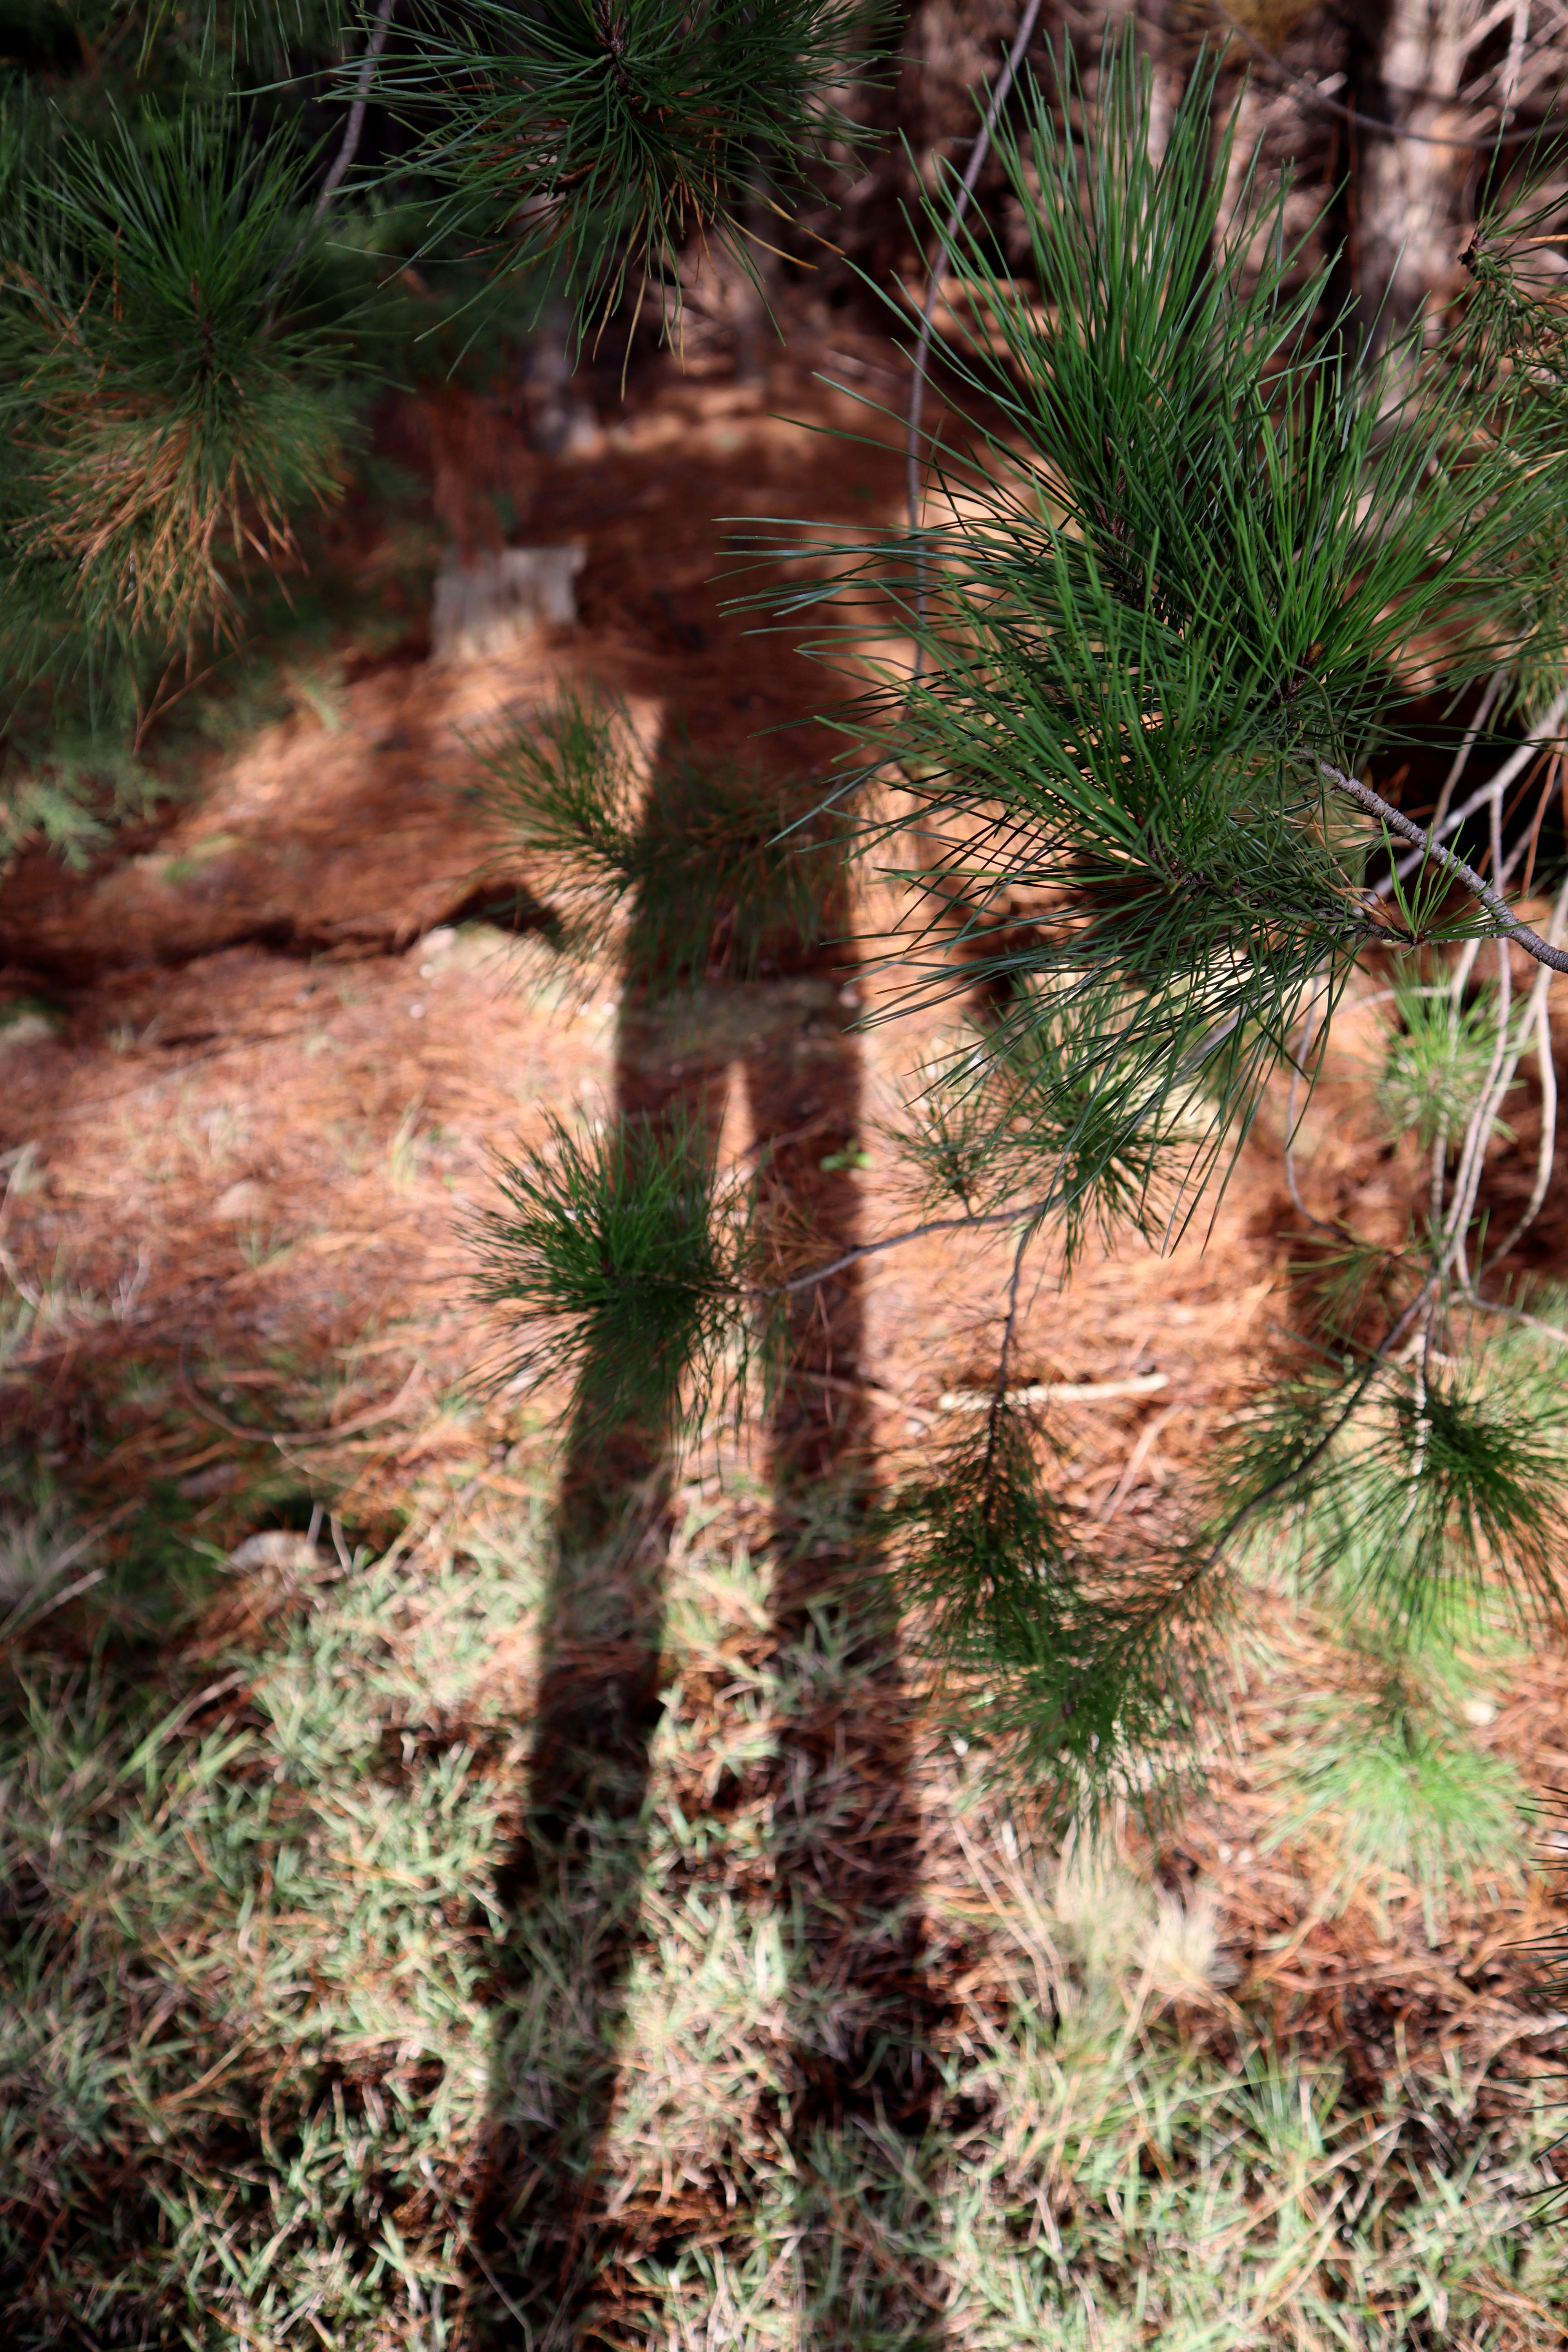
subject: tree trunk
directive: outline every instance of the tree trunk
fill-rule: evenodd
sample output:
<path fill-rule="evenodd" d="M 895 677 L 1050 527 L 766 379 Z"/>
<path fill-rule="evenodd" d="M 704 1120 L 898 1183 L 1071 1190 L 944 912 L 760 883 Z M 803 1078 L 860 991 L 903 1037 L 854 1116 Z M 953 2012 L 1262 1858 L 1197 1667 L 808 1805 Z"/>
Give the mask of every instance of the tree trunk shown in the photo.
<path fill-rule="evenodd" d="M 1439 143 L 1444 129 L 1453 130 L 1469 32 L 1479 15 L 1475 0 L 1393 0 L 1383 27 L 1376 75 L 1364 110 L 1420 138 L 1384 135 L 1359 127 L 1360 166 L 1355 192 L 1356 292 L 1373 348 L 1410 324 L 1434 292 L 1443 289 L 1457 263 L 1455 197 L 1470 151 Z"/>

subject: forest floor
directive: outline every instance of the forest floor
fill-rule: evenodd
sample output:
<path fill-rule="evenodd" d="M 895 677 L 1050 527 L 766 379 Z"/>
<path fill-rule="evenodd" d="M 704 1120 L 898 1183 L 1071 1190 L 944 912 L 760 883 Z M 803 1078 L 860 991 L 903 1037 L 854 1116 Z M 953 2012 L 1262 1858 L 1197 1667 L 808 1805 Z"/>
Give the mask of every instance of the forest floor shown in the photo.
<path fill-rule="evenodd" d="M 847 947 L 804 972 L 705 987 L 679 1032 L 627 1015 L 615 970 L 552 974 L 535 877 L 497 841 L 476 795 L 474 740 L 589 683 L 624 699 L 637 733 L 796 775 L 824 765 L 824 674 L 725 606 L 723 519 L 805 515 L 850 532 L 898 516 L 903 480 L 897 431 L 898 358 L 857 325 L 825 320 L 758 384 L 660 363 L 565 455 L 540 457 L 504 401 L 456 394 L 406 409 L 389 443 L 430 488 L 399 530 L 352 508 L 331 557 L 380 623 L 278 657 L 270 711 L 206 755 L 186 793 L 79 874 L 29 857 L 0 886 L 4 1389 L 10 1497 L 0 1576 L 5 1671 L 0 2271 L 24 2343 L 1032 2346 L 1544 2345 L 1568 2341 L 1566 2266 L 1537 2213 L 1565 2026 L 1528 1948 L 1565 1927 L 1549 1794 L 1568 1783 L 1568 1650 L 1489 1647 L 1466 1688 L 1467 1739 L 1538 1812 L 1491 1869 L 1410 1876 L 1369 1863 L 1342 1813 L 1309 1798 L 1324 1691 L 1354 1677 L 1308 1600 L 1258 1581 L 1205 1792 L 1157 1836 L 1128 1815 L 1095 1845 L 1053 1837 L 1026 1792 L 996 1790 L 929 1705 L 919 1657 L 834 1517 L 844 1464 L 892 1488 L 987 1375 L 1006 1265 L 1000 1243 L 927 1239 L 869 1262 L 814 1355 L 809 1478 L 785 1472 L 778 1427 L 685 1477 L 647 1518 L 631 1622 L 592 1632 L 552 1546 L 563 1444 L 545 1399 L 484 1375 L 502 1341 L 473 1298 L 474 1219 L 496 1200 L 493 1155 L 701 1081 L 736 1152 L 762 1143 L 839 1244 L 908 1221 L 885 1127 L 931 1016 L 885 1021 L 896 981 Z M 1091 1248 L 1069 1284 L 1041 1283 L 1019 1331 L 1016 1379 L 1091 1391 L 1054 1408 L 1068 1508 L 1174 1527 L 1209 1444 L 1291 1326 L 1292 1213 L 1277 1104 L 1179 1246 Z M 438 658 L 424 625 L 437 527 L 472 532 L 510 500 L 519 542 L 584 545 L 576 624 Z M 1352 1011 L 1301 1138 L 1308 1203 L 1399 1232 L 1415 1178 L 1377 1123 L 1375 1020 Z M 593 1674 L 606 1771 L 591 1801 L 555 1738 Z M 1489 1176 L 1498 1202 L 1529 1190 L 1531 1105 Z M 1568 1225 L 1547 1214 L 1531 1270 L 1568 1276 Z"/>

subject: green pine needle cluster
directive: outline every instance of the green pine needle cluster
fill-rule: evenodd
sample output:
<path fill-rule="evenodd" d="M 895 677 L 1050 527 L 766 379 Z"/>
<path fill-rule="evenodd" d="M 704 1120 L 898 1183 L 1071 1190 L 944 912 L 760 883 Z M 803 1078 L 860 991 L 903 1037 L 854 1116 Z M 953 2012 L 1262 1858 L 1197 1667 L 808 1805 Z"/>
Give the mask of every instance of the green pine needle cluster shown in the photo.
<path fill-rule="evenodd" d="M 1297 1570 L 1336 1588 L 1351 1612 L 1367 1610 L 1416 1639 L 1458 1623 L 1490 1591 L 1528 1622 L 1561 1622 L 1564 1602 L 1559 1538 L 1568 1507 L 1568 1408 L 1552 1388 L 1472 1347 L 1461 1360 L 1422 1344 L 1404 1361 L 1376 1360 L 1352 1376 L 1331 1361 L 1277 1385 L 1214 1467 L 1211 1490 L 1216 1523 L 1239 1529 L 1257 1518 Z"/>
<path fill-rule="evenodd" d="M 1395 1136 L 1413 1131 L 1423 1150 L 1429 1150 L 1440 1133 L 1458 1137 L 1479 1102 L 1492 1068 L 1498 1030 L 1494 992 L 1480 989 L 1470 1002 L 1455 1004 L 1449 988 L 1432 986 L 1417 973 L 1400 975 L 1395 982 L 1390 1040 L 1378 1088 L 1379 1102 Z"/>
<path fill-rule="evenodd" d="M 751 1259 L 749 1199 L 716 1203 L 712 1140 L 700 1119 L 674 1112 L 660 1119 L 626 1118 L 592 1136 L 553 1123 L 547 1144 L 500 1167 L 503 1207 L 488 1214 L 479 1232 L 481 1298 L 506 1310 L 512 1331 L 505 1370 L 531 1381 L 570 1381 L 579 1442 L 603 1444 L 631 1424 L 658 1442 L 700 1422 L 719 1386 L 746 1291 Z"/>
<path fill-rule="evenodd" d="M 301 191 L 298 167 L 280 150 L 251 145 L 210 114 L 192 110 L 149 141 L 125 127 L 110 142 L 68 145 L 50 181 L 27 176 L 0 257 L 0 411 L 16 462 L 7 476 L 0 553 L 7 667 L 24 682 L 71 641 L 98 650 L 142 637 L 176 644 L 235 629 L 238 583 L 249 567 L 285 570 L 297 557 L 292 519 L 300 506 L 328 500 L 341 487 L 343 401 L 315 365 L 307 334 L 277 322 L 279 290 L 298 230 Z"/>
<path fill-rule="evenodd" d="M 979 1214 L 1027 1200 L 1030 1213 L 1050 1222 L 1065 1263 L 1070 1266 L 1091 1236 L 1106 1241 L 1129 1229 L 1157 1242 L 1166 1231 L 1179 1188 L 1172 1181 L 1182 1134 L 1203 1102 L 1196 1071 L 1144 1072 L 1145 1090 L 1123 1087 L 1123 1025 L 1106 1020 L 1104 1004 L 1032 976 L 1013 990 L 1002 1018 L 917 1067 L 906 1091 L 905 1117 L 889 1130 L 929 1204 L 954 1202 Z M 1162 1098 L 1151 1107 L 1149 1087 Z"/>
<path fill-rule="evenodd" d="M 1200 1593 L 1192 1563 L 1120 1558 L 1070 1523 L 1047 1490 L 1041 1438 L 1028 1412 L 999 1391 L 982 1424 L 945 1448 L 928 1476 L 911 1482 L 885 1507 L 881 1523 L 903 1589 L 946 1679 L 946 1703 L 956 1722 L 1036 1780 L 1090 1810 L 1111 1795 L 1133 1793 L 1144 1804 L 1169 1795 L 1169 1777 L 1160 1768 L 1187 1755 L 1206 1661 L 1225 1610 L 1216 1577 Z"/>
<path fill-rule="evenodd" d="M 1445 1883 L 1472 1884 L 1484 1874 L 1503 1880 L 1516 1879 L 1526 1857 L 1521 1815 L 1524 1794 L 1518 1772 L 1507 1759 L 1483 1753 L 1463 1732 L 1412 1696 L 1406 1672 L 1394 1671 L 1381 1687 L 1349 1702 L 1322 1701 L 1302 1722 L 1307 1754 L 1270 1841 L 1277 1845 L 1326 1822 L 1331 1823 L 1345 1877 L 1351 1884 L 1378 1885 L 1398 1877 L 1419 1887 L 1427 1908 L 1428 1933 L 1437 1933 L 1436 1895 Z"/>
<path fill-rule="evenodd" d="M 662 0 L 551 0 L 524 13 L 503 0 L 474 0 L 461 12 L 427 5 L 414 11 L 406 47 L 378 76 L 382 97 L 416 130 L 419 161 L 447 190 L 437 215 L 442 233 L 469 236 L 503 272 L 554 266 L 581 324 L 603 326 L 629 279 L 679 283 L 682 252 L 693 242 L 722 250 L 756 279 L 748 205 L 784 215 L 780 201 L 809 163 L 859 135 L 826 93 L 871 68 L 865 13 L 853 0 L 702 0 L 678 9 Z"/>
<path fill-rule="evenodd" d="M 591 956 L 619 945 L 630 990 L 656 996 L 716 981 L 744 982 L 816 953 L 842 921 L 845 819 L 818 807 L 815 782 L 791 790 L 746 769 L 700 757 L 679 735 L 661 745 L 646 778 L 625 708 L 567 691 L 548 710 L 476 743 L 493 820 L 510 857 L 522 853 L 554 915 L 556 950 Z"/>
<path fill-rule="evenodd" d="M 1279 232 L 1287 194 L 1247 188 L 1232 226 L 1221 220 L 1237 120 L 1211 154 L 1215 66 L 1194 71 L 1159 161 L 1151 156 L 1150 86 L 1128 50 L 1110 56 L 1091 132 L 1061 128 L 1044 91 L 1025 84 L 1019 129 L 998 127 L 995 152 L 1031 238 L 1026 274 L 1004 271 L 983 229 L 948 231 L 933 201 L 952 309 L 941 355 L 972 417 L 931 450 L 926 513 L 918 532 L 784 598 L 789 614 L 836 604 L 852 641 L 866 593 L 899 604 L 925 656 L 918 684 L 890 675 L 883 705 L 847 720 L 897 762 L 916 807 L 927 863 L 907 879 L 968 914 L 963 981 L 1037 988 L 1005 1034 L 1058 1022 L 1064 997 L 1090 1044 L 1095 1122 L 1079 1181 L 1105 1183 L 1134 1132 L 1152 1138 L 1201 1083 L 1213 1141 L 1187 1168 L 1187 1185 L 1239 1142 L 1309 1002 L 1332 1006 L 1358 955 L 1455 935 L 1431 893 L 1389 910 L 1368 898 L 1365 865 L 1380 841 L 1328 791 L 1326 765 L 1353 774 L 1373 747 L 1396 740 L 1425 686 L 1416 650 L 1438 632 L 1450 691 L 1506 664 L 1529 567 L 1563 502 L 1562 445 L 1531 404 L 1479 389 L 1479 363 L 1409 339 L 1365 367 L 1323 323 L 1327 274 L 1300 278 Z M 1070 121 L 1077 90 L 1064 65 L 1061 97 Z"/>

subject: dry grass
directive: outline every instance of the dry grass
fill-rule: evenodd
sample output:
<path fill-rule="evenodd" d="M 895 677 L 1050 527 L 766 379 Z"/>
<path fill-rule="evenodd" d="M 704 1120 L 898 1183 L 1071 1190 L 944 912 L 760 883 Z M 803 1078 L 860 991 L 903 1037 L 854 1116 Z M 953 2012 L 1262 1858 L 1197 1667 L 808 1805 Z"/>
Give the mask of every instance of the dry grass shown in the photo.
<path fill-rule="evenodd" d="M 273 1538 L 218 1574 L 187 1556 L 182 1634 L 153 1663 L 139 1642 L 153 1569 L 144 1549 L 47 1617 L 40 1612 L 93 1552 L 52 1573 L 71 1536 L 61 1513 L 12 1513 L 5 1756 L 1 2268 L 17 2342 L 447 2347 L 551 2326 L 528 2287 L 562 2210 L 575 2212 L 587 2270 L 574 2320 L 585 2343 L 649 2346 L 1334 2346 L 1546 2347 L 1568 2335 L 1557 2244 L 1531 2218 L 1552 2129 L 1554 2018 L 1531 1995 L 1519 1937 L 1559 1921 L 1543 1889 L 1447 1887 L 1444 1938 L 1428 1943 L 1418 1887 L 1346 1887 L 1331 1830 L 1264 1861 L 1272 1703 L 1243 1702 L 1247 1759 L 1159 1853 L 1129 1827 L 1092 1850 L 1047 1834 L 912 1715 L 906 1785 L 885 1785 L 886 1668 L 844 1611 L 781 1623 L 771 1570 L 745 1540 L 747 1486 L 683 1494 L 668 1559 L 661 1712 L 642 1811 L 589 1810 L 553 1869 L 519 1876 L 520 1841 L 542 1801 L 528 1789 L 528 1722 L 549 1626 L 547 1463 L 522 1451 L 455 1504 L 436 1481 L 405 1545 L 380 1562 Z M 889 1813 L 918 1841 L 900 1924 L 851 1895 L 857 1855 L 886 1868 Z M 912 2042 L 923 2087 L 901 2107 L 856 2095 L 855 2075 L 909 2089 Z M 1539 1706 L 1541 1669 L 1519 1666 L 1499 1724 Z M 505 2188 L 524 2208 L 498 2213 L 497 2151 L 525 2158 Z"/>

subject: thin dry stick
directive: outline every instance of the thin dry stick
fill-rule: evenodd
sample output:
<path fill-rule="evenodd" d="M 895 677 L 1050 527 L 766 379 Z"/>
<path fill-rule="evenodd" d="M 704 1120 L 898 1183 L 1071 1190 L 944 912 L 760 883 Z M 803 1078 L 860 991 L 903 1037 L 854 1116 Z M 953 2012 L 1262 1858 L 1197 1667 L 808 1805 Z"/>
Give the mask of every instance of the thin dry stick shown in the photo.
<path fill-rule="evenodd" d="M 943 1233 L 979 1231 L 998 1226 L 1037 1223 L 1054 1204 L 1052 1195 L 1044 1200 L 993 1212 L 930 1220 L 872 1242 L 858 1245 L 823 1266 L 796 1276 L 780 1285 L 762 1286 L 755 1295 L 765 1297 L 787 1297 L 798 1291 L 823 1283 L 840 1271 L 906 1244 Z"/>
<path fill-rule="evenodd" d="M 906 430 L 906 475 L 909 527 L 915 543 L 915 610 L 917 627 L 911 682 L 919 680 L 923 667 L 924 648 L 918 632 L 924 625 L 926 597 L 926 550 L 921 530 L 920 444 L 921 425 L 935 311 L 940 297 L 942 258 L 963 222 L 989 148 L 994 131 L 1039 16 L 1042 0 L 1028 0 L 1017 34 L 996 82 L 958 194 L 950 211 L 932 264 L 917 341 L 912 387 Z"/>
<path fill-rule="evenodd" d="M 1556 971 L 1568 971 L 1568 952 L 1553 946 L 1519 919 L 1500 893 L 1463 860 L 1434 841 L 1429 834 L 1369 787 L 1320 758 L 1318 767 L 1324 782 L 1418 849 L 1466 887 L 1499 922 L 1505 936 L 1518 944 L 1538 961 Z"/>
<path fill-rule="evenodd" d="M 1158 1437 L 1171 1422 L 1187 1408 L 1185 1401 L 1179 1400 L 1158 1410 L 1143 1428 L 1128 1456 L 1114 1487 L 1100 1507 L 1096 1516 L 1103 1522 L 1114 1517 L 1130 1493 Z"/>
<path fill-rule="evenodd" d="M 1434 1236 L 1441 1228 L 1444 1212 L 1448 1139 L 1448 1122 L 1446 1113 L 1439 1118 L 1433 1143 L 1430 1187 L 1429 1226 Z"/>
<path fill-rule="evenodd" d="M 1500 887 L 1508 887 L 1521 856 L 1527 853 L 1524 877 L 1520 887 L 1523 898 L 1530 895 L 1542 826 L 1548 805 L 1558 786 L 1563 765 L 1563 753 L 1559 751 L 1552 757 L 1539 799 L 1536 814 L 1529 835 L 1515 845 L 1500 877 Z"/>
<path fill-rule="evenodd" d="M 362 60 L 344 134 L 337 154 L 326 176 L 306 227 L 300 233 L 289 255 L 272 282 L 273 298 L 302 255 L 311 231 L 319 224 L 331 201 L 355 158 L 367 110 L 370 88 L 375 66 L 386 41 L 396 0 L 381 0 L 374 25 Z"/>
<path fill-rule="evenodd" d="M 345 131 L 338 153 L 325 179 L 310 218 L 312 227 L 320 221 L 336 190 L 354 161 L 362 133 L 374 68 L 387 38 L 395 0 L 381 0 L 374 26 L 363 59 Z"/>
<path fill-rule="evenodd" d="M 1509 1063 L 1509 1031 L 1511 1004 L 1511 965 L 1506 940 L 1498 942 L 1499 977 L 1496 1044 L 1487 1080 L 1468 1125 L 1455 1181 L 1455 1197 L 1447 1225 L 1440 1265 L 1443 1272 L 1457 1265 L 1464 1286 L 1469 1288 L 1466 1241 L 1482 1172 L 1486 1147 L 1503 1098 L 1517 1066 L 1518 1052 Z M 1492 798 L 1490 815 L 1491 853 L 1495 873 L 1501 866 L 1500 793 Z"/>
<path fill-rule="evenodd" d="M 1514 101 L 1522 65 L 1530 18 L 1530 0 L 1515 0 L 1510 45 L 1501 89 L 1501 117 L 1505 125 L 1514 110 Z"/>
<path fill-rule="evenodd" d="M 1452 796 L 1479 738 L 1507 680 L 1507 671 L 1499 668 L 1489 681 L 1474 719 L 1468 730 L 1444 782 L 1432 819 L 1432 827 L 1440 836 Z"/>
<path fill-rule="evenodd" d="M 1440 1122 L 1434 1144 L 1431 1192 L 1430 1228 L 1434 1236 L 1443 1229 L 1446 1192 L 1447 1162 L 1449 1136 L 1446 1116 Z M 1456 1019 L 1482 943 L 1477 939 L 1465 943 L 1445 990 L 1436 992 L 1448 994 Z"/>
<path fill-rule="evenodd" d="M 1521 1053 L 1533 1024 L 1537 1041 L 1538 1066 L 1542 1089 L 1542 1128 L 1533 1187 L 1525 1209 L 1504 1240 L 1492 1249 L 1478 1270 L 1477 1284 L 1516 1246 L 1543 1205 L 1553 1166 L 1558 1094 L 1550 1024 L 1550 972 L 1542 969 L 1537 975 L 1519 1042 Z M 1560 941 L 1568 924 L 1568 884 L 1565 880 L 1555 902 L 1550 926 L 1550 935 Z"/>
<path fill-rule="evenodd" d="M 1007 1308 L 999 1349 L 997 1369 L 990 1404 L 986 1448 L 983 1476 L 989 1478 L 998 1440 L 1002 1414 L 1007 1400 L 1007 1377 L 1019 1309 L 1022 1276 L 1026 1251 L 1037 1229 L 1033 1224 L 1026 1224 L 1019 1234 L 1009 1288 Z"/>
<path fill-rule="evenodd" d="M 1094 1402 L 1150 1395 L 1169 1386 L 1169 1374 L 1158 1372 L 1124 1379 L 1100 1381 L 1034 1383 L 1005 1391 L 1006 1403 L 1026 1405 L 1084 1402 Z M 973 1412 L 989 1410 L 993 1401 L 993 1390 L 958 1389 L 942 1392 L 937 1401 L 940 1412 Z"/>

